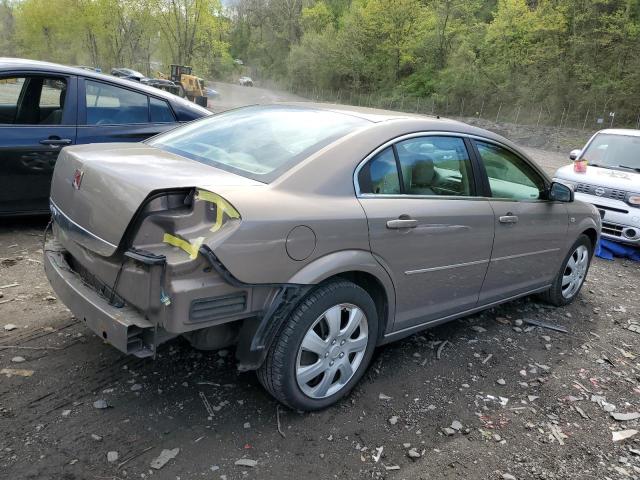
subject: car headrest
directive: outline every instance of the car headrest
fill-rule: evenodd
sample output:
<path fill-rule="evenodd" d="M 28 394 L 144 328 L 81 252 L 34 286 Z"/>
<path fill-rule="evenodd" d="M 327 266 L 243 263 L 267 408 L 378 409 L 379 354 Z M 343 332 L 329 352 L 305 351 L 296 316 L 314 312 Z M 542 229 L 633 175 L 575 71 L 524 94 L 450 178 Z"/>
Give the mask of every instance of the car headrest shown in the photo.
<path fill-rule="evenodd" d="M 435 175 L 435 169 L 434 165 L 433 160 L 427 157 L 422 157 L 414 163 L 412 169 L 412 186 L 429 186 L 431 185 Z"/>
<path fill-rule="evenodd" d="M 60 92 L 59 101 L 60 108 L 62 108 L 64 107 L 64 103 L 66 99 L 66 88 L 62 88 Z"/>

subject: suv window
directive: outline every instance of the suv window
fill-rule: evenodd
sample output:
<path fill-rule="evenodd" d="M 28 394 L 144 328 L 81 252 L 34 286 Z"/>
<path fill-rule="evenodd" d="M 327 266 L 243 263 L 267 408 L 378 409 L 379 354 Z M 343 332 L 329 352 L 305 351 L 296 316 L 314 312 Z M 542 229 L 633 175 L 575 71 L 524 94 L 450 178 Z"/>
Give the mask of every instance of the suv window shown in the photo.
<path fill-rule="evenodd" d="M 86 80 L 86 123 L 90 125 L 115 124 L 136 124 L 149 122 L 149 110 L 148 97 L 142 94 L 104 83 Z"/>
<path fill-rule="evenodd" d="M 426 136 L 405 140 L 395 144 L 402 175 L 405 194 L 415 195 L 471 196 L 472 192 L 472 176 L 471 163 L 464 142 L 461 138 L 444 136 Z"/>
<path fill-rule="evenodd" d="M 173 112 L 169 106 L 168 102 L 158 99 L 150 97 L 150 119 L 152 123 L 171 123 L 175 122 L 175 118 Z"/>
<path fill-rule="evenodd" d="M 29 125 L 56 125 L 61 124 L 67 89 L 66 80 L 58 78 L 49 78 L 37 76 L 28 77 L 13 77 L 0 79 L 0 124 Z"/>
<path fill-rule="evenodd" d="M 388 147 L 375 155 L 369 162 L 367 162 L 359 172 L 358 181 L 361 193 L 378 194 L 400 194 L 401 192 L 399 177 L 396 160 L 392 147 Z"/>
<path fill-rule="evenodd" d="M 530 200 L 541 199 L 545 190 L 545 183 L 542 177 L 525 161 L 510 151 L 492 144 L 476 141 L 476 145 L 488 176 L 492 197 L 519 200 Z"/>

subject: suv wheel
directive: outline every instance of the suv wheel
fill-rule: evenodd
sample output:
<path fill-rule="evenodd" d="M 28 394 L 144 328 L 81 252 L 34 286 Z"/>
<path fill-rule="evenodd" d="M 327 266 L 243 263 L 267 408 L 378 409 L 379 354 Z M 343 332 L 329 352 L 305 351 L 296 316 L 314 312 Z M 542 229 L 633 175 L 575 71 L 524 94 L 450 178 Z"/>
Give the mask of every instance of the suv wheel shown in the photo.
<path fill-rule="evenodd" d="M 586 235 L 581 234 L 570 250 L 570 252 L 564 260 L 562 266 L 555 279 L 551 288 L 543 294 L 545 300 L 555 306 L 562 306 L 567 305 L 573 301 L 580 291 L 588 272 L 592 256 L 593 248 L 591 241 Z"/>
<path fill-rule="evenodd" d="M 263 364 L 258 371 L 258 377 L 261 383 L 276 399 L 290 407 L 301 410 L 317 410 L 329 406 L 348 394 L 361 377 L 370 362 L 376 342 L 378 326 L 377 312 L 373 300 L 365 290 L 351 282 L 340 280 L 320 286 L 311 292 L 292 313 L 275 339 Z"/>

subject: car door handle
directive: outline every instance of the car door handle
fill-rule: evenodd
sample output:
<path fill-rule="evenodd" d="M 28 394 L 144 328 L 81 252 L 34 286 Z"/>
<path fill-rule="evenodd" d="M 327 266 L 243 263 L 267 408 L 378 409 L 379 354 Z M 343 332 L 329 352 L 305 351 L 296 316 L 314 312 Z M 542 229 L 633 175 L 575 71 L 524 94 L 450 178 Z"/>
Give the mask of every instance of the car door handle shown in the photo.
<path fill-rule="evenodd" d="M 43 145 L 58 146 L 70 145 L 72 143 L 72 139 L 51 138 L 47 138 L 49 139 L 44 139 L 39 141 L 39 143 Z"/>
<path fill-rule="evenodd" d="M 517 223 L 518 221 L 518 216 L 508 213 L 507 215 L 501 216 L 499 218 L 499 222 L 501 223 L 510 224 Z"/>
<path fill-rule="evenodd" d="M 396 219 L 387 221 L 386 225 L 388 229 L 394 229 L 415 228 L 417 225 L 417 220 L 413 219 Z"/>

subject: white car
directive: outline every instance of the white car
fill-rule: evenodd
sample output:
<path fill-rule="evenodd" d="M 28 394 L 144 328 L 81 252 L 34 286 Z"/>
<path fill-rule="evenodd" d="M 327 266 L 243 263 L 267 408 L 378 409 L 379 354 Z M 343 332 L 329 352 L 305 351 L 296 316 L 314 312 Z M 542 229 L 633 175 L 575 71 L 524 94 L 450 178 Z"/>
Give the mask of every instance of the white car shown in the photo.
<path fill-rule="evenodd" d="M 574 189 L 576 199 L 593 204 L 599 211 L 602 218 L 602 236 L 609 239 L 633 245 L 640 246 L 640 130 L 622 129 L 604 129 L 593 135 L 582 150 L 572 150 L 569 156 L 575 164 L 564 166 L 556 171 L 554 180 L 565 184 Z"/>

